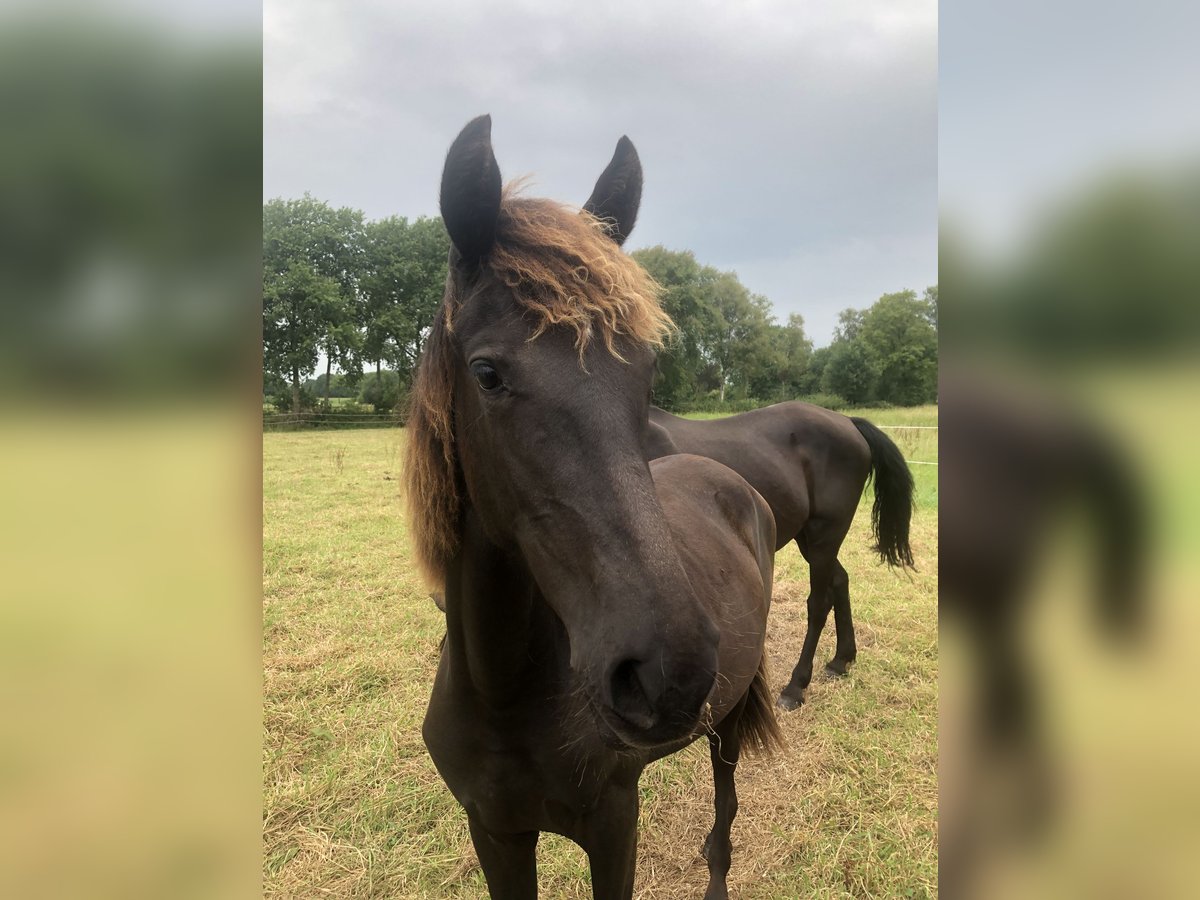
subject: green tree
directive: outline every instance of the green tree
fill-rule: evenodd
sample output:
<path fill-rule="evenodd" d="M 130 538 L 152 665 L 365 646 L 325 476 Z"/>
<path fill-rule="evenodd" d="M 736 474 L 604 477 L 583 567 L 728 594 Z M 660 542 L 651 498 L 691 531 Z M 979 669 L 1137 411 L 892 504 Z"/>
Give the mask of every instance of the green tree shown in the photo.
<path fill-rule="evenodd" d="M 363 213 L 349 208 L 335 209 L 307 194 L 298 200 L 273 199 L 263 206 L 264 357 L 277 362 L 285 357 L 293 363 L 305 366 L 300 374 L 307 375 L 315 365 L 318 351 L 323 351 L 328 359 L 326 375 L 335 362 L 347 372 L 359 342 L 359 285 L 365 268 Z M 297 305 L 307 305 L 306 315 L 319 317 L 301 322 L 291 319 L 268 323 L 268 314 L 290 315 Z M 293 381 L 294 408 L 299 409 L 298 377 L 289 369 L 278 374 Z M 300 303 L 298 291 L 314 291 L 311 300 Z M 269 342 L 283 341 L 287 349 L 276 351 Z"/>
<path fill-rule="evenodd" d="M 711 328 L 716 315 L 708 294 L 715 271 L 700 265 L 690 251 L 673 251 L 658 246 L 636 251 L 632 254 L 663 289 L 661 303 L 679 330 L 657 359 L 658 375 L 655 386 L 655 402 L 662 406 L 677 409 L 695 399 L 700 390 L 699 377 L 704 365 L 704 336 Z"/>
<path fill-rule="evenodd" d="M 671 251 L 660 246 L 637 251 L 633 256 L 663 288 L 662 303 L 678 328 L 678 334 L 658 360 L 659 378 L 655 391 L 656 401 L 674 409 L 693 401 L 709 390 L 717 392 L 722 402 L 731 390 L 742 396 L 749 395 L 752 381 L 772 369 L 770 332 L 772 308 L 767 298 L 752 294 L 734 274 L 699 264 L 690 251 Z"/>
<path fill-rule="evenodd" d="M 325 374 L 318 375 L 317 377 L 306 382 L 306 386 L 316 395 L 320 395 L 324 397 L 349 398 L 356 398 L 358 394 L 358 388 L 350 385 L 345 375 L 334 373 L 328 380 Z"/>
<path fill-rule="evenodd" d="M 923 300 L 926 307 L 926 317 L 936 333 L 938 326 L 938 285 L 933 285 L 926 288 L 923 295 Z"/>
<path fill-rule="evenodd" d="M 854 342 L 864 346 L 877 374 L 871 398 L 898 405 L 914 405 L 932 401 L 936 395 L 937 365 L 937 333 L 930 319 L 930 307 L 927 300 L 918 298 L 913 290 L 884 294 L 862 317 L 862 323 Z"/>
<path fill-rule="evenodd" d="M 715 365 L 719 383 L 720 400 L 724 402 L 728 390 L 732 388 L 742 396 L 748 396 L 752 379 L 771 369 L 770 327 L 771 323 L 770 303 L 764 296 L 752 294 L 738 279 L 735 273 L 720 273 L 713 283 L 710 296 L 715 315 L 705 336 L 706 356 Z"/>
<path fill-rule="evenodd" d="M 797 393 L 803 395 L 817 394 L 823 390 L 822 381 L 824 372 L 832 352 L 831 347 L 827 346 L 813 350 L 807 362 L 806 368 L 797 383 Z"/>
<path fill-rule="evenodd" d="M 282 273 L 271 272 L 264 275 L 263 317 L 264 372 L 285 381 L 291 386 L 293 413 L 301 412 L 301 390 L 302 376 L 306 375 L 316 366 L 318 345 L 325 333 L 325 325 L 341 306 L 340 286 L 334 279 L 316 272 L 306 261 L 292 261 Z"/>
<path fill-rule="evenodd" d="M 839 324 L 835 327 L 834 342 L 853 341 L 857 338 L 862 326 L 865 315 L 865 311 L 854 309 L 845 309 L 839 315 Z"/>
<path fill-rule="evenodd" d="M 377 412 L 386 412 L 392 410 L 398 401 L 400 385 L 397 373 L 387 370 L 369 374 L 362 380 L 358 396 L 360 402 L 372 405 Z"/>
<path fill-rule="evenodd" d="M 764 364 L 752 383 L 751 392 L 754 397 L 762 399 L 786 400 L 802 392 L 801 386 L 813 351 L 811 342 L 805 334 L 802 315 L 792 313 L 789 317 L 786 325 L 768 325 L 768 351 L 764 359 Z"/>
<path fill-rule="evenodd" d="M 363 341 L 359 355 L 362 362 L 373 362 L 378 376 L 386 362 L 404 384 L 409 383 L 426 333 L 444 293 L 450 241 L 440 218 L 422 217 L 410 222 L 405 217 L 391 217 L 366 225 L 366 275 L 363 280 Z"/>
<path fill-rule="evenodd" d="M 821 390 L 826 393 L 838 395 L 851 404 L 862 404 L 873 398 L 873 391 L 877 378 L 877 367 L 866 345 L 859 340 L 839 340 L 830 345 L 828 356 L 822 371 Z"/>

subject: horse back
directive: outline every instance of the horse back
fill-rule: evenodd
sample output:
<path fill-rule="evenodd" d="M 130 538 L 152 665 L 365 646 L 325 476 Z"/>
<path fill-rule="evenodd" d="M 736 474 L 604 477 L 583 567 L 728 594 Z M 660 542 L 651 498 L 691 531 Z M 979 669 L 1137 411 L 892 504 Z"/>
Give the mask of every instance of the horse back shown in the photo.
<path fill-rule="evenodd" d="M 711 420 L 686 420 L 652 407 L 650 423 L 665 430 L 677 452 L 697 454 L 721 462 L 738 473 L 764 497 L 776 519 L 778 547 L 790 541 L 812 517 L 848 523 L 856 509 L 871 468 L 870 448 L 851 420 L 839 413 L 798 401 L 791 401 L 728 417 Z"/>

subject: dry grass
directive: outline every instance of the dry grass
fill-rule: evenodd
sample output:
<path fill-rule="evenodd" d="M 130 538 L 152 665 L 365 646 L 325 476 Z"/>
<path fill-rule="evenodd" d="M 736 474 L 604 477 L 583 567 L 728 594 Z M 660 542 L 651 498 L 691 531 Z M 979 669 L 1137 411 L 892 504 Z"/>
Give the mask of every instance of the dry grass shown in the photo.
<path fill-rule="evenodd" d="M 273 897 L 348 897 L 461 898 L 487 895 L 461 811 L 432 767 L 419 732 L 437 661 L 441 616 L 413 574 L 398 492 L 403 431 L 357 431 L 264 434 L 265 891 Z M 790 749 L 771 759 L 748 759 L 739 767 L 731 893 L 741 898 L 935 896 L 937 867 L 937 793 L 936 467 L 918 467 L 921 507 L 913 528 L 919 571 L 910 578 L 879 567 L 869 554 L 864 503 L 841 557 L 850 574 L 860 658 L 847 679 L 814 679 L 808 704 L 782 721 Z M 712 819 L 712 789 L 707 746 L 702 742 L 649 768 L 642 779 L 642 816 L 636 897 L 693 897 L 701 895 L 708 874 L 698 852 Z M 796 550 L 780 552 L 768 647 L 777 685 L 788 675 L 802 643 L 808 574 Z M 585 857 L 571 842 L 546 834 L 538 849 L 542 896 L 590 898 Z M 832 620 L 819 648 L 818 667 L 833 653 Z"/>

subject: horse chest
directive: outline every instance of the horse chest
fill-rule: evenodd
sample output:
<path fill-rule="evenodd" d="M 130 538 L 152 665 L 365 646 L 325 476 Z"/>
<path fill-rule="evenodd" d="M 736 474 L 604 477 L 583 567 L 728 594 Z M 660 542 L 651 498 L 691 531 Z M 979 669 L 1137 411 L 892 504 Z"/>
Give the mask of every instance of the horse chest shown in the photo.
<path fill-rule="evenodd" d="M 572 836 L 605 789 L 610 768 L 607 754 L 573 755 L 563 751 L 563 737 L 555 723 L 560 719 L 549 710 L 518 709 L 500 715 L 472 703 L 439 696 L 436 690 L 425 721 L 424 737 L 432 759 L 453 794 L 471 816 L 493 832 L 552 831 Z"/>

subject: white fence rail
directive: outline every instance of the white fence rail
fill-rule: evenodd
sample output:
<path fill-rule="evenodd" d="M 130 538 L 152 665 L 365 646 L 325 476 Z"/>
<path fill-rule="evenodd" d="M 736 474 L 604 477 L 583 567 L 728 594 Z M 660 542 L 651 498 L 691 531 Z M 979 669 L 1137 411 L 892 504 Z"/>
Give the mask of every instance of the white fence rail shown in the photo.
<path fill-rule="evenodd" d="M 913 425 L 876 425 L 882 430 L 938 430 L 939 426 Z M 925 465 L 938 466 L 938 462 L 934 461 L 906 460 L 911 465 Z"/>

